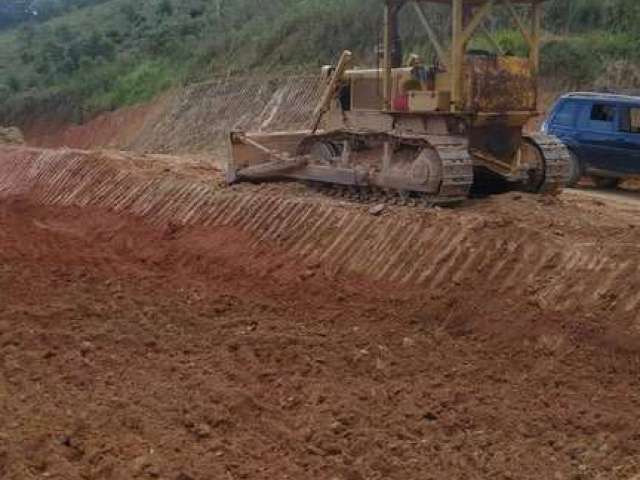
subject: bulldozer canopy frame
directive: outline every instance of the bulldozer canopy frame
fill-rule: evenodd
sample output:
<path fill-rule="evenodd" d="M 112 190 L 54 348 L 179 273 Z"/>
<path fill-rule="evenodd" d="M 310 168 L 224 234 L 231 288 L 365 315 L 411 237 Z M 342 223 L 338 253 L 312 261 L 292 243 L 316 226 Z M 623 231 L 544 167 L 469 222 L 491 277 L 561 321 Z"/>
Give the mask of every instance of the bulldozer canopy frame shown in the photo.
<path fill-rule="evenodd" d="M 385 109 L 391 111 L 391 87 L 393 39 L 394 23 L 397 24 L 399 10 L 412 5 L 418 18 L 424 27 L 428 37 L 441 63 L 446 66 L 451 75 L 451 93 L 454 111 L 459 109 L 463 102 L 462 94 L 463 66 L 464 58 L 469 42 L 479 29 L 499 48 L 489 31 L 483 27 L 484 22 L 495 8 L 506 8 L 529 48 L 529 56 L 530 68 L 535 76 L 539 68 L 540 40 L 542 13 L 542 5 L 547 0 L 385 0 L 384 53 L 384 87 Z M 451 35 L 448 50 L 441 44 L 423 8 L 427 4 L 447 5 L 451 7 Z M 528 23 L 522 19 L 514 5 L 520 5 L 529 7 Z"/>

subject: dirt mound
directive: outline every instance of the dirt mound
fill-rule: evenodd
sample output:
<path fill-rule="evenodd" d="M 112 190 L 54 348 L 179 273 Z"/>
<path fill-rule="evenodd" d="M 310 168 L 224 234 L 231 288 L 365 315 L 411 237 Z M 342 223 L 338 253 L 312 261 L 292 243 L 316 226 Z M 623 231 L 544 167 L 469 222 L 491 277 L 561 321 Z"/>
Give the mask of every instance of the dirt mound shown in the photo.
<path fill-rule="evenodd" d="M 20 145 L 25 143 L 21 130 L 16 127 L 0 127 L 0 145 Z"/>

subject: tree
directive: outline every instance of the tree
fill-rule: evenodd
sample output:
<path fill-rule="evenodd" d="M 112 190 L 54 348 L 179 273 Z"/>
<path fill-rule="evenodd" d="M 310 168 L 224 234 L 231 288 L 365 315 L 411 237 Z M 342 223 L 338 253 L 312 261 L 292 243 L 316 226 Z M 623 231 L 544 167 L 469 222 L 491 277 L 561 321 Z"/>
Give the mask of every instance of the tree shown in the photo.
<path fill-rule="evenodd" d="M 133 25 L 137 25 L 141 23 L 145 20 L 145 17 L 140 13 L 138 8 L 134 4 L 130 3 L 126 3 L 120 6 L 120 10 L 123 15 L 128 22 Z"/>
<path fill-rule="evenodd" d="M 11 75 L 8 79 L 8 86 L 11 91 L 15 93 L 19 92 L 21 89 L 21 84 L 19 80 L 15 75 Z"/>
<path fill-rule="evenodd" d="M 84 46 L 83 50 L 85 55 L 95 60 L 98 59 L 105 59 L 107 60 L 112 59 L 115 52 L 115 47 L 108 39 L 98 32 L 94 31 L 89 38 L 84 41 Z"/>
<path fill-rule="evenodd" d="M 172 16 L 174 12 L 173 7 L 171 0 L 161 0 L 156 9 L 156 13 L 160 16 L 162 17 L 167 16 Z"/>

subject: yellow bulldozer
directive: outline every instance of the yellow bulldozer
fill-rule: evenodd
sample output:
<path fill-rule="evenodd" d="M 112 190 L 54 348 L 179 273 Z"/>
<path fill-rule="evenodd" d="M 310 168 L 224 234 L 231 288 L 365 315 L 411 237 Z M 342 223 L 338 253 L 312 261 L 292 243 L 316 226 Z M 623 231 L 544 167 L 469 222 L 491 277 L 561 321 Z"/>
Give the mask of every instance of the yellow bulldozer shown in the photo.
<path fill-rule="evenodd" d="M 537 115 L 538 77 L 543 0 L 384 0 L 384 38 L 378 68 L 354 68 L 352 52 L 345 51 L 336 66 L 323 68 L 324 82 L 321 98 L 315 110 L 312 130 L 258 135 L 234 130 L 231 134 L 232 156 L 227 171 L 228 182 L 290 179 L 308 182 L 342 192 L 358 200 L 391 200 L 395 202 L 437 204 L 455 202 L 468 198 L 473 190 L 516 189 L 536 193 L 556 192 L 563 188 L 571 175 L 572 161 L 569 151 L 557 138 L 546 134 L 525 132 L 526 123 Z M 485 23 L 492 11 L 501 8 L 512 19 L 524 38 L 529 50 L 527 59 L 502 52 Z M 428 65 L 418 55 L 403 55 L 399 12 L 406 8 L 412 8 L 436 54 Z M 448 42 L 442 42 L 425 8 L 431 4 L 446 4 L 450 8 L 451 34 Z M 472 38 L 480 33 L 491 40 L 496 51 L 472 50 L 469 46 Z"/>

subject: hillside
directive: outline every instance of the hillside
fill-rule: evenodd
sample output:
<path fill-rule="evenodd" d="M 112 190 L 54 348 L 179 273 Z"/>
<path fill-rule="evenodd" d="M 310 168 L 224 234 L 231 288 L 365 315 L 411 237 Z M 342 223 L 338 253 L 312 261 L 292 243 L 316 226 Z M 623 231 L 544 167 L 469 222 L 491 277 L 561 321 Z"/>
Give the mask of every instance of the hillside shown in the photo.
<path fill-rule="evenodd" d="M 381 34 L 379 0 L 204 0 L 38 0 L 37 5 L 58 4 L 48 20 L 31 16 L 0 32 L 0 121 L 19 121 L 23 116 L 59 110 L 64 115 L 80 121 L 96 112 L 146 101 L 172 86 L 188 84 L 213 77 L 260 72 L 295 72 L 315 70 L 319 65 L 331 62 L 344 47 L 354 49 L 362 63 L 371 63 Z M 546 30 L 543 54 L 543 76 L 553 76 L 573 88 L 603 83 L 602 77 L 613 64 L 612 80 L 605 78 L 603 86 L 633 88 L 637 80 L 634 65 L 639 57 L 640 6 L 633 0 L 552 0 L 546 6 Z M 525 48 L 511 23 L 496 17 L 491 26 L 503 48 L 517 52 Z M 420 26 L 408 13 L 405 43 L 420 53 L 431 55 Z M 439 25 L 447 25 L 446 17 L 442 11 L 431 9 Z"/>

